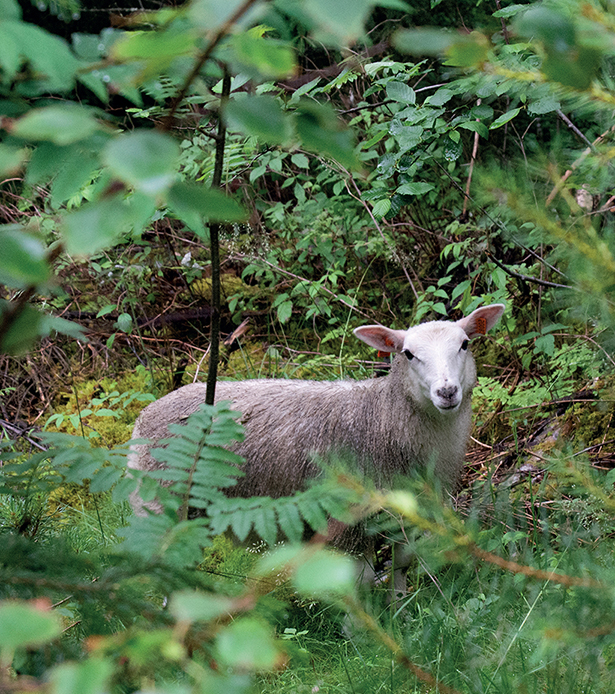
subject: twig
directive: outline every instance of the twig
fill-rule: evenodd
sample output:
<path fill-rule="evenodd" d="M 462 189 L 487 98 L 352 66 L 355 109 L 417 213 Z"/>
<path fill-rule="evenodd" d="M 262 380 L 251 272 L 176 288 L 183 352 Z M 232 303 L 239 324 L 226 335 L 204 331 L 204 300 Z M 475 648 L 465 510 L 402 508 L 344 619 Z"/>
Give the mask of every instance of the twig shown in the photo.
<path fill-rule="evenodd" d="M 561 110 L 557 110 L 556 112 L 558 116 L 581 140 L 591 148 L 593 148 L 592 144 L 586 136 L 572 122 Z"/>
<path fill-rule="evenodd" d="M 504 18 L 500 17 L 501 24 L 502 30 L 502 34 L 506 45 L 510 44 L 510 35 Z M 499 12 L 501 8 L 500 0 L 495 0 L 496 6 Z"/>
<path fill-rule="evenodd" d="M 504 559 L 492 553 L 482 549 L 473 543 L 466 545 L 472 555 L 481 560 L 499 567 L 512 573 L 524 575 L 528 577 L 547 581 L 560 584 L 569 587 L 576 587 L 597 588 L 605 591 L 605 587 L 602 583 L 591 578 L 584 578 L 559 574 L 555 572 L 545 571 Z"/>
<path fill-rule="evenodd" d="M 571 290 L 580 291 L 577 287 L 552 282 L 529 276 L 523 275 L 507 267 L 500 261 L 489 251 L 485 251 L 487 256 L 510 276 L 523 281 L 536 284 L 543 286 L 555 288 L 559 288 Z"/>
<path fill-rule="evenodd" d="M 474 132 L 474 141 L 472 153 L 469 168 L 468 178 L 466 184 L 462 213 L 462 219 L 466 217 L 468 203 L 470 199 L 470 190 L 475 160 L 476 161 L 479 142 L 479 132 Z M 481 105 L 481 99 L 477 99 L 477 106 Z M 480 122 L 479 117 L 475 121 Z"/>
<path fill-rule="evenodd" d="M 566 181 L 574 171 L 592 151 L 595 147 L 603 141 L 607 136 L 615 131 L 615 127 L 614 125 L 593 141 L 573 163 L 570 168 L 565 173 L 556 184 L 546 200 L 547 205 L 551 203 L 555 197 L 560 191 Z"/>
<path fill-rule="evenodd" d="M 47 451 L 48 448 L 40 444 L 30 437 L 26 435 L 27 429 L 22 429 L 16 426 L 11 424 L 4 419 L 0 419 L 0 428 L 7 429 L 17 436 L 18 438 L 22 438 L 35 447 L 42 451 Z"/>

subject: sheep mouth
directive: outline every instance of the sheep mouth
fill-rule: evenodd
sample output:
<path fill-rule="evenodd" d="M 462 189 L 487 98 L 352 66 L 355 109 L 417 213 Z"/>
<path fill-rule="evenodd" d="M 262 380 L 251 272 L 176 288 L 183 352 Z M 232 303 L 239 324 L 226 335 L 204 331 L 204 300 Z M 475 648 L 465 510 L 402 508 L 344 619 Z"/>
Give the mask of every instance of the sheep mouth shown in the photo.
<path fill-rule="evenodd" d="M 450 412 L 454 411 L 459 408 L 460 402 L 455 403 L 436 405 L 437 409 L 443 412 Z"/>

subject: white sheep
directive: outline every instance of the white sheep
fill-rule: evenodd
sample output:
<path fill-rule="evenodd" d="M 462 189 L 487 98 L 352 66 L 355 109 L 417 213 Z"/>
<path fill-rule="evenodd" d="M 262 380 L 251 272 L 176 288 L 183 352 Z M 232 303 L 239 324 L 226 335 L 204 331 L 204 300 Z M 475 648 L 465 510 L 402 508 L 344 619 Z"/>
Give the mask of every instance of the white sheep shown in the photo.
<path fill-rule="evenodd" d="M 379 486 L 386 487 L 394 477 L 433 464 L 436 475 L 449 490 L 459 482 L 471 426 L 471 396 L 476 377 L 475 361 L 468 347 L 470 339 L 485 333 L 497 323 L 505 308 L 501 303 L 479 308 L 460 320 L 427 322 L 405 330 L 394 330 L 375 325 L 359 327 L 354 332 L 357 337 L 378 350 L 397 353 L 388 376 L 360 381 L 347 380 L 326 382 L 300 380 L 266 379 L 218 382 L 215 400 L 232 400 L 233 408 L 240 411 L 245 429 L 245 440 L 233 446 L 234 451 L 245 458 L 244 475 L 226 493 L 239 497 L 262 496 L 280 497 L 293 494 L 320 471 L 313 458 L 326 458 L 336 453 L 348 457 Z M 205 401 L 206 384 L 196 383 L 182 387 L 147 406 L 138 417 L 133 433 L 133 439 L 149 439 L 154 443 L 169 436 L 167 425 L 183 421 Z M 128 467 L 145 471 L 159 468 L 162 464 L 150 456 L 148 445 L 135 445 L 129 457 Z M 340 532 L 333 544 L 344 549 L 359 550 L 360 534 L 349 530 Z M 156 509 L 155 504 L 144 504 L 137 491 L 130 499 L 136 514 L 146 515 L 145 507 Z M 402 584 L 398 574 L 395 588 Z"/>

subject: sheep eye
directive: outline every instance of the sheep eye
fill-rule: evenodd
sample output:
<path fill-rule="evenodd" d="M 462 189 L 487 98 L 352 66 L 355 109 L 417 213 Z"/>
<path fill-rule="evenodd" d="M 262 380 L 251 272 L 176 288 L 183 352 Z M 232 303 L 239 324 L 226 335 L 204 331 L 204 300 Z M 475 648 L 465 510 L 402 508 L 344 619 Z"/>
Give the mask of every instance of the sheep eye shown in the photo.
<path fill-rule="evenodd" d="M 401 351 L 406 357 L 409 361 L 413 359 L 414 357 L 414 355 L 407 349 L 405 349 Z"/>
<path fill-rule="evenodd" d="M 468 349 L 469 341 L 468 339 L 467 339 L 463 341 L 461 345 L 461 349 L 465 351 L 466 350 Z"/>

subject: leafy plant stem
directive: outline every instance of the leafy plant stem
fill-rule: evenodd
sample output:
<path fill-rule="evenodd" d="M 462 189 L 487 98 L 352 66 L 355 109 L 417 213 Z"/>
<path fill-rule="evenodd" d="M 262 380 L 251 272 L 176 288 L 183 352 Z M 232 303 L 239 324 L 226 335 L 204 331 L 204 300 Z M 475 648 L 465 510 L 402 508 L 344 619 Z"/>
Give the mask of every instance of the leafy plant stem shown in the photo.
<path fill-rule="evenodd" d="M 220 269 L 219 246 L 219 230 L 220 226 L 218 222 L 210 223 L 210 233 L 212 296 L 212 309 L 210 335 L 210 349 L 209 368 L 207 382 L 206 403 L 212 406 L 214 402 L 219 356 L 220 309 Z M 221 184 L 224 161 L 224 154 L 226 134 L 226 128 L 220 111 L 219 115 L 214 169 L 212 183 L 212 187 L 219 188 Z M 230 96 L 231 76 L 225 65 L 222 88 L 221 101 L 221 108 Z"/>

